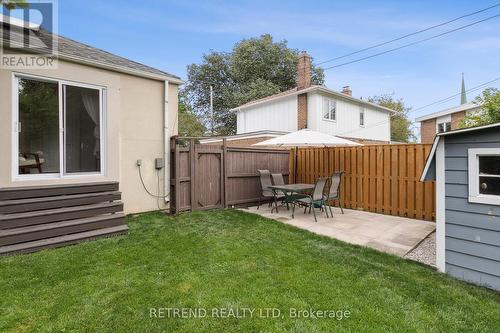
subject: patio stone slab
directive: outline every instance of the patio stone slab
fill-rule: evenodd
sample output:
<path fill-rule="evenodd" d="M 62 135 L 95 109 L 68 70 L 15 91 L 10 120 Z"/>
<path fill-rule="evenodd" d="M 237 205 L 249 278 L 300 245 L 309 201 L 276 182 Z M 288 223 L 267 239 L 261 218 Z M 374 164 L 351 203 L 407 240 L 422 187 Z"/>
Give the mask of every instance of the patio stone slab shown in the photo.
<path fill-rule="evenodd" d="M 324 212 L 317 211 L 318 222 L 314 221 L 312 214 L 304 213 L 302 208 L 295 211 L 295 218 L 290 217 L 292 212 L 281 206 L 278 213 L 271 213 L 269 207 L 262 205 L 259 209 L 252 207 L 243 210 L 253 213 L 321 235 L 337 239 L 349 243 L 369 247 L 384 252 L 403 257 L 435 230 L 435 223 L 426 221 L 353 210 L 344 209 L 344 214 L 337 208 L 333 208 L 333 218 L 327 218 Z"/>

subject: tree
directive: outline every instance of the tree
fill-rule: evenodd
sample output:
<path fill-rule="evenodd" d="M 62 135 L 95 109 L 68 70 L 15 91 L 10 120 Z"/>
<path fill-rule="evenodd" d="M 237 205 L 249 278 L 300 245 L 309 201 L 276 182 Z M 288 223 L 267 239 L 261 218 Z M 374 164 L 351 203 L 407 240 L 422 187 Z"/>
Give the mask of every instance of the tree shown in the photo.
<path fill-rule="evenodd" d="M 17 8 L 24 8 L 28 7 L 28 2 L 27 4 L 26 0 L 0 0 L 0 4 L 4 6 L 6 9 L 11 10 Z"/>
<path fill-rule="evenodd" d="M 219 52 L 211 51 L 203 56 L 202 64 L 190 64 L 187 69 L 187 84 L 183 90 L 188 104 L 202 120 L 206 128 L 212 132 L 209 99 L 210 85 L 214 89 L 214 134 L 225 135 L 234 134 L 236 130 L 236 116 L 230 109 L 255 99 L 261 98 L 294 88 L 296 84 L 297 67 L 299 51 L 288 47 L 286 41 L 274 42 L 271 35 L 267 34 L 256 38 L 244 39 L 234 45 L 233 49 L 229 52 Z M 311 72 L 313 84 L 324 85 L 324 75 L 322 69 L 313 66 Z"/>
<path fill-rule="evenodd" d="M 488 88 L 483 91 L 481 96 L 476 97 L 474 103 L 481 105 L 481 111 L 476 113 L 468 114 L 460 122 L 458 126 L 459 128 L 463 128 L 486 125 L 494 123 L 500 122 L 500 91 L 495 88 Z"/>
<path fill-rule="evenodd" d="M 195 137 L 204 136 L 205 128 L 198 118 L 196 114 L 194 114 L 190 108 L 186 103 L 181 93 L 179 100 L 179 114 L 178 112 L 179 129 L 178 127 L 179 136 L 184 137 Z"/>
<path fill-rule="evenodd" d="M 415 141 L 415 136 L 411 129 L 411 122 L 408 117 L 408 114 L 411 109 L 410 107 L 406 107 L 404 102 L 402 98 L 396 99 L 394 98 L 394 94 L 386 94 L 384 95 L 369 97 L 368 101 L 375 104 L 386 107 L 397 112 L 391 116 L 391 141 L 406 142 Z"/>

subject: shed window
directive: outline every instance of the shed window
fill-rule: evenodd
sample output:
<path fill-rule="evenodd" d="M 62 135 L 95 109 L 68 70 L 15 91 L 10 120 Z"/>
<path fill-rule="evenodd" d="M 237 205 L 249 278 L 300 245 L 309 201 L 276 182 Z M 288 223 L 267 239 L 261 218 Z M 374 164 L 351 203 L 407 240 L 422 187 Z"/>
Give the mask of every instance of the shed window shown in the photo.
<path fill-rule="evenodd" d="M 488 204 L 496 204 L 500 205 L 500 148 L 483 148 L 481 149 L 469 149 L 469 201 Z"/>
<path fill-rule="evenodd" d="M 325 99 L 323 109 L 323 119 L 335 121 L 336 119 L 336 102 L 335 100 Z"/>
<path fill-rule="evenodd" d="M 487 194 L 500 195 L 500 156 L 478 156 L 479 164 L 479 194 Z"/>

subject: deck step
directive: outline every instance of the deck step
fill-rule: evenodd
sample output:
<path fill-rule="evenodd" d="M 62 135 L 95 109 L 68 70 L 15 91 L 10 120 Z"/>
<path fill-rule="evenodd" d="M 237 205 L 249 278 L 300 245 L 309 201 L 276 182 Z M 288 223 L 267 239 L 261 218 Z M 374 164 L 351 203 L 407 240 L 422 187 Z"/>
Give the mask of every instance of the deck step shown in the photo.
<path fill-rule="evenodd" d="M 85 241 L 105 237 L 127 234 L 128 232 L 128 225 L 121 225 L 112 227 L 100 229 L 84 232 L 61 236 L 40 240 L 0 247 L 0 255 L 19 253 L 26 253 L 33 252 L 48 248 L 58 247 L 75 244 Z"/>
<path fill-rule="evenodd" d="M 23 199 L 9 200 L 0 201 L 0 214 L 10 214 L 27 212 L 59 208 L 93 204 L 104 202 L 109 202 L 121 199 L 121 192 L 117 191 L 112 191 L 110 192 L 103 192 L 80 194 L 64 195 L 49 197 L 43 197 Z"/>
<path fill-rule="evenodd" d="M 0 200 L 6 200 L 23 199 L 45 197 L 64 195 L 104 192 L 119 191 L 119 182 L 98 182 L 96 183 L 73 184 L 59 185 L 35 186 L 12 187 L 0 189 Z"/>
<path fill-rule="evenodd" d="M 107 202 L 103 203 L 61 208 L 44 210 L 31 212 L 19 213 L 14 214 L 0 215 L 0 229 L 9 229 L 23 227 L 33 225 L 77 219 L 92 217 L 105 214 L 115 213 L 123 211 L 123 202 Z"/>
<path fill-rule="evenodd" d="M 118 214 L 103 215 L 95 217 L 42 224 L 12 229 L 0 230 L 0 246 L 4 246 L 50 238 L 98 229 L 108 228 L 125 224 L 125 215 L 121 213 L 116 213 Z"/>

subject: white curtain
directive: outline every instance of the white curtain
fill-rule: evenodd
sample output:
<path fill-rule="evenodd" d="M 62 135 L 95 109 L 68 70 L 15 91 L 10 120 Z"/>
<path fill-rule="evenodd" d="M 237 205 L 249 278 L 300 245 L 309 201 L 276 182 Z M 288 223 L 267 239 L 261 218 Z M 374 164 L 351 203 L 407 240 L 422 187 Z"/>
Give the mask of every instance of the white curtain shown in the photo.
<path fill-rule="evenodd" d="M 94 133 L 95 141 L 94 154 L 97 158 L 98 156 L 100 145 L 100 136 L 99 115 L 100 111 L 99 104 L 99 94 L 95 95 L 95 91 L 84 89 L 80 92 L 82 93 L 82 100 L 86 111 L 94 123 L 95 124 Z"/>

